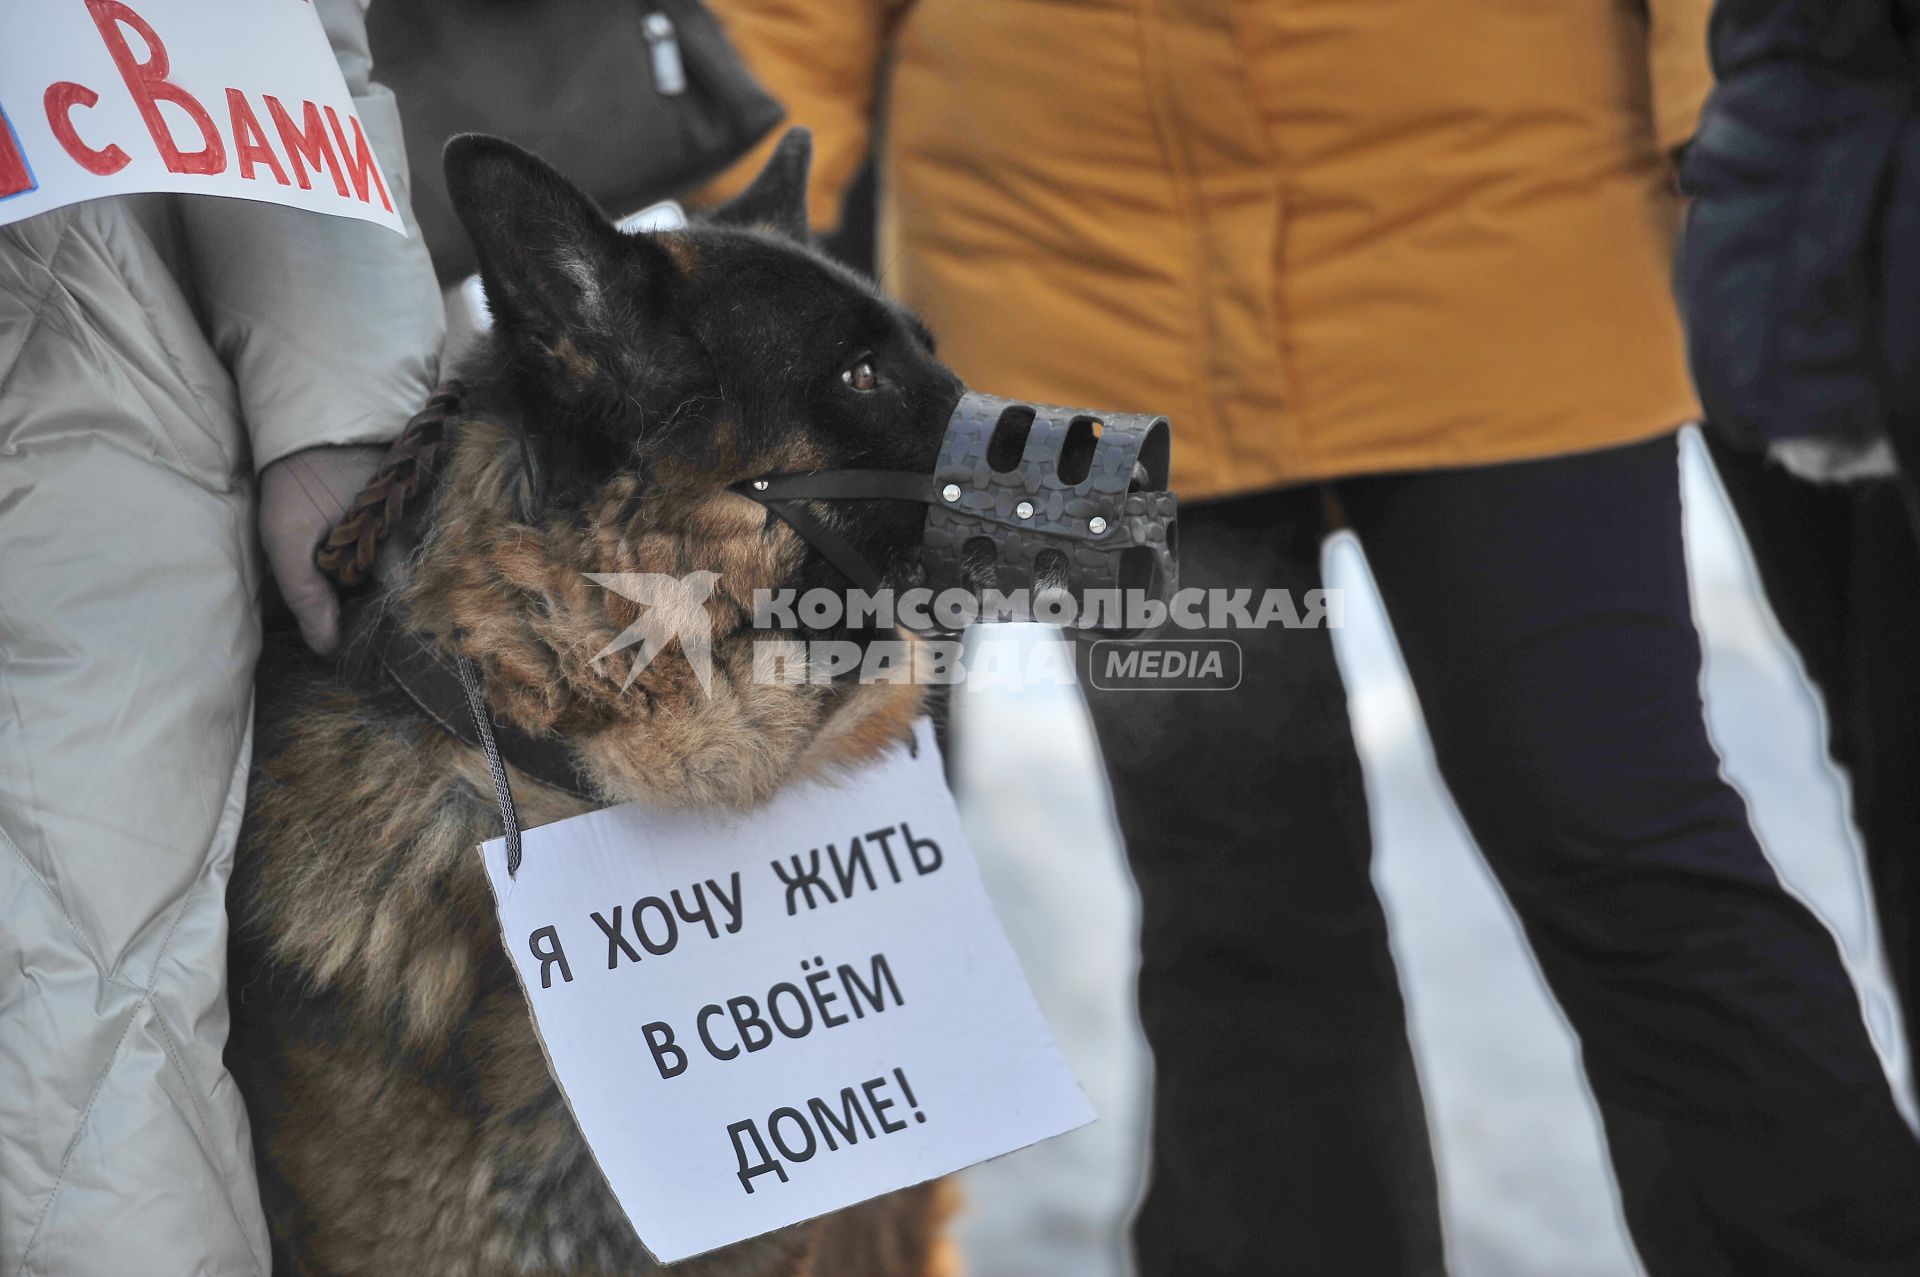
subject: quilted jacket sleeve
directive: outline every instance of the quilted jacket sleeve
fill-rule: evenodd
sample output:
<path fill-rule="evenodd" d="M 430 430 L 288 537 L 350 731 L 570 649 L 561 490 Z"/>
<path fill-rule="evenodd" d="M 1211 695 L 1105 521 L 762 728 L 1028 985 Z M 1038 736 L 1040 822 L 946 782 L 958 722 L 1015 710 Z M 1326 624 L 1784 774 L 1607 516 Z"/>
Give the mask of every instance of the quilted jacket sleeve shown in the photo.
<path fill-rule="evenodd" d="M 433 389 L 445 318 L 431 263 L 405 196 L 408 170 L 396 105 L 388 90 L 373 81 L 362 0 L 314 0 L 408 231 L 407 238 L 374 224 L 255 202 L 213 198 L 183 198 L 183 220 L 193 256 L 194 280 L 211 340 L 235 379 L 257 469 L 293 452 L 319 444 L 378 443 L 392 438 Z"/>
<path fill-rule="evenodd" d="M 842 198 L 868 154 L 877 90 L 889 32 L 907 0 L 845 0 L 841 3 L 821 3 L 817 0 L 709 0 L 709 8 L 720 18 L 733 45 L 766 88 L 788 108 L 787 124 L 811 128 L 815 142 L 810 190 L 810 223 L 816 232 L 838 228 Z M 785 129 L 777 129 L 696 196 L 696 202 L 717 202 L 741 191 L 760 170 Z"/>

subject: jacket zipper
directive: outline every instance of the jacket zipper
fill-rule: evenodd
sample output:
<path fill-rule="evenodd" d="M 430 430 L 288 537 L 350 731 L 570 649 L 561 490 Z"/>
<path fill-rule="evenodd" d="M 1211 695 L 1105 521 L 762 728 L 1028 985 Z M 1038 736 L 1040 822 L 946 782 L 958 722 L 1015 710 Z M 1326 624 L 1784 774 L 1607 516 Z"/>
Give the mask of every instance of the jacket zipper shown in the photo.
<path fill-rule="evenodd" d="M 643 33 L 649 47 L 653 80 L 657 92 L 663 96 L 677 96 L 685 92 L 687 85 L 686 73 L 676 29 L 672 19 L 664 12 L 654 9 L 643 18 Z"/>

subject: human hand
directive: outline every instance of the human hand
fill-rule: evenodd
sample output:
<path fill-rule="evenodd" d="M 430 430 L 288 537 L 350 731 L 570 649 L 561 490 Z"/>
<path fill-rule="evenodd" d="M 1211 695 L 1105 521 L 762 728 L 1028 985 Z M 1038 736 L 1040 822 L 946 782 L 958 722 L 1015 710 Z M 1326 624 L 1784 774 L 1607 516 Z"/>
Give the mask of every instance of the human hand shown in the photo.
<path fill-rule="evenodd" d="M 270 569 L 299 625 L 305 643 L 319 655 L 331 655 L 338 645 L 339 603 L 333 584 L 315 566 L 316 549 L 384 459 L 387 449 L 378 446 L 332 445 L 308 448 L 271 463 L 260 475 L 259 530 Z"/>

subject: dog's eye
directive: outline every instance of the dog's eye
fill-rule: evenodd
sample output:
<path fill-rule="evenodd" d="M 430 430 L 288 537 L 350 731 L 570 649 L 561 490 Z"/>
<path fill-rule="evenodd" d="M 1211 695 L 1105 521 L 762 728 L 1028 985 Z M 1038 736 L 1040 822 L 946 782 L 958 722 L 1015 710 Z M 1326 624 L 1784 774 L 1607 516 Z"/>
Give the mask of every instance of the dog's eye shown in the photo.
<path fill-rule="evenodd" d="M 867 392 L 877 388 L 878 378 L 871 359 L 862 357 L 842 373 L 842 380 L 856 391 Z"/>

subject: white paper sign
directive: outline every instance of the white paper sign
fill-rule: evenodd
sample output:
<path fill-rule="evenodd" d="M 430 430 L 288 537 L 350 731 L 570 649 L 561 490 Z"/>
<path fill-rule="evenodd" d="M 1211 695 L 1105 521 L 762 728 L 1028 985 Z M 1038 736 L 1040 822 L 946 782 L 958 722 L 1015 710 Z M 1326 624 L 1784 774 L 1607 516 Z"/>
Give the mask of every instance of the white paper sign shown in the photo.
<path fill-rule="evenodd" d="M 0 0 L 0 225 L 80 201 L 117 194 L 170 191 L 255 199 L 373 222 L 406 233 L 318 16 L 309 0 Z"/>
<path fill-rule="evenodd" d="M 560 1088 L 643 1244 L 661 1261 L 672 1262 L 963 1168 L 1081 1126 L 1094 1116 L 1046 1027 L 985 893 L 946 784 L 930 728 L 922 724 L 915 758 L 904 749 L 837 786 L 797 785 L 751 816 L 705 817 L 621 805 L 525 832 L 518 877 L 508 877 L 503 839 L 482 847 L 504 932 Z"/>

